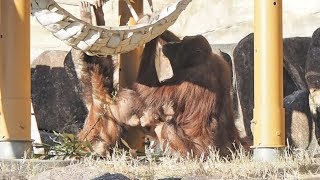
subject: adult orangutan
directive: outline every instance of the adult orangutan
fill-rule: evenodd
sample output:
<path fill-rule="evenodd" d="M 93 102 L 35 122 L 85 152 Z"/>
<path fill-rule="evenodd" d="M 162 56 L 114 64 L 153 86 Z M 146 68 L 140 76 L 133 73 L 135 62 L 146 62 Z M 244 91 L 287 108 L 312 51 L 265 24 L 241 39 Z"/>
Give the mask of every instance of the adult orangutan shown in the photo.
<path fill-rule="evenodd" d="M 156 130 L 159 139 L 162 144 L 170 149 L 183 155 L 190 153 L 196 156 L 209 154 L 210 147 L 218 149 L 223 156 L 230 154 L 230 150 L 241 143 L 238 132 L 235 126 L 230 93 L 231 89 L 231 73 L 230 67 L 226 61 L 220 56 L 213 53 L 210 45 L 206 39 L 202 36 L 195 36 L 186 37 L 181 41 L 175 38 L 174 43 L 169 43 L 163 46 L 163 54 L 168 57 L 172 66 L 174 76 L 170 79 L 163 82 L 159 82 L 157 76 L 154 63 L 154 52 L 147 50 L 155 47 L 156 41 L 150 43 L 145 47 L 145 51 L 150 52 L 144 54 L 140 65 L 140 69 L 137 82 L 133 88 L 144 102 L 146 107 L 151 107 L 154 109 L 161 109 L 165 104 L 172 103 L 173 107 L 174 115 L 170 118 L 159 123 Z"/>
<path fill-rule="evenodd" d="M 72 49 L 69 55 L 72 57 L 77 75 L 80 81 L 84 101 L 88 109 L 88 114 L 83 127 L 83 128 L 78 135 L 79 140 L 88 140 L 92 143 L 94 151 L 103 156 L 107 154 L 115 145 L 119 141 L 127 127 L 140 125 L 140 118 L 141 118 L 143 126 L 149 126 L 145 127 L 146 132 L 152 134 L 153 130 L 150 126 L 154 126 L 154 122 L 158 122 L 161 118 L 165 118 L 165 112 L 172 114 L 171 106 L 168 104 L 159 109 L 147 108 L 137 92 L 129 89 L 120 89 L 117 93 L 113 85 L 114 64 L 111 56 L 104 57 L 90 56 L 79 50 Z M 80 7 L 80 13 L 81 19 L 91 24 L 91 5 L 87 2 L 81 2 Z M 100 0 L 93 8 L 95 14 L 97 25 L 104 25 L 103 13 L 101 5 L 103 4 L 103 0 Z M 154 40 L 147 44 L 143 54 L 155 54 L 156 50 L 156 47 L 149 49 L 149 44 L 158 43 L 158 37 Z M 164 40 L 170 40 L 172 34 L 168 32 L 163 34 Z M 147 55 L 143 55 L 144 59 L 149 58 Z M 171 38 L 176 38 L 175 36 Z"/>

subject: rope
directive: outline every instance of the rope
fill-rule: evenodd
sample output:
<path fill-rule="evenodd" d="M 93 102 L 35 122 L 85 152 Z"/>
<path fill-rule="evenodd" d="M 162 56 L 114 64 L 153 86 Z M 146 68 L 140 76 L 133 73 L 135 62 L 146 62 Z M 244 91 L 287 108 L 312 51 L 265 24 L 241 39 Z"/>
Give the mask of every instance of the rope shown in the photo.
<path fill-rule="evenodd" d="M 125 0 L 126 3 L 130 11 L 132 16 L 137 23 L 139 20 L 139 18 L 136 12 L 131 4 L 130 0 Z"/>
<path fill-rule="evenodd" d="M 81 1 L 77 0 L 55 0 L 56 3 L 66 5 L 75 6 L 79 6 L 79 2 Z M 108 2 L 110 0 L 107 0 L 104 2 Z M 93 6 L 92 3 L 91 6 Z"/>
<path fill-rule="evenodd" d="M 53 0 L 31 0 L 31 12 L 35 17 L 39 23 L 49 31 L 56 37 L 72 47 L 83 51 L 92 56 L 104 56 L 128 52 L 150 41 L 161 34 L 174 23 L 181 13 L 192 0 L 178 0 L 177 2 L 158 12 L 154 12 L 148 20 L 148 22 L 131 26 L 110 27 L 104 26 L 103 27 L 93 26 L 85 22 L 78 19 L 62 8 Z"/>

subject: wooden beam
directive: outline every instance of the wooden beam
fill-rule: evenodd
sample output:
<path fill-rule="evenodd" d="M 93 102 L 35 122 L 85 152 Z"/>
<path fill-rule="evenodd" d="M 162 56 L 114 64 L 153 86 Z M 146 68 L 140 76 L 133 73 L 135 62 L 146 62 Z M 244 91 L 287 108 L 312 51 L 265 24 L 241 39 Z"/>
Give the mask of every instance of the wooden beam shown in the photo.
<path fill-rule="evenodd" d="M 119 75 L 119 79 L 120 87 L 129 87 L 135 82 L 138 72 L 141 56 L 143 50 L 143 46 L 130 52 L 119 55 L 120 68 Z M 132 127 L 128 129 L 128 130 L 125 136 L 127 142 L 131 148 L 136 149 L 140 152 L 145 152 L 145 139 L 144 133 L 141 128 L 137 127 Z M 137 23 L 132 16 L 127 4 L 124 0 L 119 0 L 119 7 L 120 25 L 133 25 Z M 143 0 L 134 0 L 134 3 L 132 3 L 132 7 L 133 7 L 138 16 L 143 14 Z"/>
<path fill-rule="evenodd" d="M 55 0 L 55 2 L 57 2 L 59 4 L 68 5 L 75 6 L 79 6 L 80 0 Z M 110 0 L 105 0 L 108 1 Z"/>

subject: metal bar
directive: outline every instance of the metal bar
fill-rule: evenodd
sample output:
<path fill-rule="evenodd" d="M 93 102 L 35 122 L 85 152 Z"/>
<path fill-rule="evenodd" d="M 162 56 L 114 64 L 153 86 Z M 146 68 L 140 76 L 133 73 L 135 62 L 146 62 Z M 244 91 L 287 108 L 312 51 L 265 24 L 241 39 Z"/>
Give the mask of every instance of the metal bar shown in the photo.
<path fill-rule="evenodd" d="M 0 37 L 0 103 L 0 158 L 19 158 L 23 157 L 26 150 L 30 149 L 31 145 L 31 127 L 30 114 L 31 110 L 30 105 L 31 96 L 30 69 L 30 0 L 2 0 L 1 5 L 0 14 L 1 12 Z"/>
<path fill-rule="evenodd" d="M 136 12 L 130 2 L 130 0 L 125 0 L 126 3 L 130 11 L 132 16 L 136 22 L 140 19 L 139 18 Z"/>
<path fill-rule="evenodd" d="M 282 27 L 282 0 L 255 0 L 254 9 L 254 92 L 254 118 L 253 122 L 254 128 L 254 158 L 265 160 L 271 160 L 278 156 L 281 151 L 281 148 L 285 146 L 285 128 L 283 102 L 283 50 Z"/>

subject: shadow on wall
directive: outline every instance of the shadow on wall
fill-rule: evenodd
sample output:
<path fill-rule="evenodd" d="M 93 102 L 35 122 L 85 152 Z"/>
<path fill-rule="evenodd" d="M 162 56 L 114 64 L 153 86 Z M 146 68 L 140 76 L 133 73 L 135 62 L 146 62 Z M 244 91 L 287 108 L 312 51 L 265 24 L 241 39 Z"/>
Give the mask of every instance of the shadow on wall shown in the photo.
<path fill-rule="evenodd" d="M 33 61 L 31 68 L 31 77 L 32 91 L 31 89 L 32 102 L 35 116 L 40 130 L 63 132 L 76 133 L 81 129 L 87 114 L 87 110 L 81 98 L 77 80 L 71 60 L 66 56 L 68 52 L 64 51 L 46 51 Z M 63 66 L 65 62 L 66 67 Z"/>

